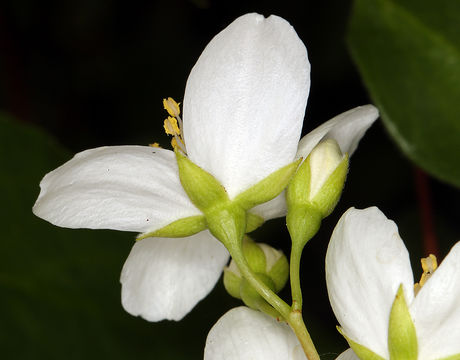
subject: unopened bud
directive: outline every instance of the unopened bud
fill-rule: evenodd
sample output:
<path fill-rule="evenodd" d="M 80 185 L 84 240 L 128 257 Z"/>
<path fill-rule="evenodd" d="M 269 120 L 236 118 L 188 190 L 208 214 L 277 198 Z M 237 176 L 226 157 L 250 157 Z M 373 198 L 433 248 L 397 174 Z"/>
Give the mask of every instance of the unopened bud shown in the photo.
<path fill-rule="evenodd" d="M 286 257 L 282 251 L 275 249 L 269 245 L 252 241 L 249 237 L 245 237 L 243 244 L 243 253 L 252 271 L 271 289 L 275 292 L 279 292 L 283 288 L 287 281 L 289 272 L 289 265 Z M 242 299 L 247 306 L 264 311 L 271 315 L 275 315 L 266 310 L 270 307 L 242 276 L 233 258 L 228 266 L 224 270 L 224 285 L 228 293 L 235 298 Z"/>
<path fill-rule="evenodd" d="M 341 195 L 348 169 L 348 154 L 343 155 L 337 142 L 332 139 L 327 139 L 316 146 L 299 168 L 288 187 L 286 192 L 288 210 L 287 217 L 287 222 L 288 228 L 294 241 L 302 243 L 302 247 L 316 232 L 319 228 L 322 219 L 329 215 L 335 207 Z"/>

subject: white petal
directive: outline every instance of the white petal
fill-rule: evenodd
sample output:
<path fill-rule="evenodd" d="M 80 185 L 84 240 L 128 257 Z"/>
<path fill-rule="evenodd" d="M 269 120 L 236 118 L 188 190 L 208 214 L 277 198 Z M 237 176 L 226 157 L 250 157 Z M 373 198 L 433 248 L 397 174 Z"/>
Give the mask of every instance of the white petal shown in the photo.
<path fill-rule="evenodd" d="M 58 226 L 73 228 L 109 229 L 142 232 L 153 231 L 181 218 L 200 214 L 199 210 L 191 203 L 180 183 L 175 157 L 172 151 L 150 147 L 134 146 L 117 146 L 92 149 L 76 154 L 73 159 L 46 175 L 40 183 L 41 191 L 33 209 L 34 214 Z"/>
<path fill-rule="evenodd" d="M 285 194 L 284 190 L 282 193 L 275 198 L 265 203 L 259 205 L 251 209 L 251 212 L 260 216 L 266 221 L 270 219 L 281 217 L 286 215 L 287 209 Z"/>
<path fill-rule="evenodd" d="M 451 250 L 438 268 L 423 287 L 415 298 L 410 308 L 412 314 L 415 320 L 415 324 L 419 343 L 419 359 L 437 359 L 460 353 L 460 241 Z"/>
<path fill-rule="evenodd" d="M 297 153 L 297 157 L 306 157 L 319 142 L 330 138 L 336 140 L 340 147 L 342 153 L 347 153 L 351 156 L 357 147 L 360 140 L 364 135 L 367 130 L 379 116 L 378 110 L 372 105 L 365 105 L 350 110 L 337 116 L 318 127 L 309 133 L 300 140 Z"/>
<path fill-rule="evenodd" d="M 221 317 L 209 332 L 206 342 L 204 353 L 204 360 L 297 360 L 306 359 L 300 344 L 292 331 L 287 324 L 279 322 L 269 316 L 257 311 L 244 307 L 239 307 L 231 310 Z"/>
<path fill-rule="evenodd" d="M 359 360 L 359 359 L 351 348 L 345 351 L 336 358 L 336 360 Z"/>
<path fill-rule="evenodd" d="M 326 255 L 326 278 L 330 302 L 335 314 L 345 333 L 350 339 L 368 348 L 383 357 L 388 359 L 387 339 L 389 315 L 391 307 L 400 284 L 402 283 L 408 304 L 413 300 L 413 280 L 408 253 L 398 233 L 397 227 L 394 222 L 389 220 L 376 207 L 363 210 L 349 209 L 342 217 L 334 230 Z"/>
<path fill-rule="evenodd" d="M 135 316 L 140 316 L 149 321 L 159 321 L 165 319 L 179 321 L 202 299 L 211 291 L 219 278 L 228 259 L 229 255 L 225 247 L 206 230 L 192 236 L 183 238 L 147 238 L 136 243 L 133 247 L 123 267 L 121 276 L 122 290 L 122 304 L 126 311 Z"/>
<path fill-rule="evenodd" d="M 310 84 L 310 67 L 305 46 L 289 23 L 279 17 L 271 16 L 265 19 L 261 14 L 247 14 L 237 19 L 213 39 L 205 49 L 192 70 L 187 82 L 184 100 L 184 135 L 188 154 L 191 160 L 211 173 L 223 184 L 231 198 L 293 160 L 296 152 L 304 115 Z"/>

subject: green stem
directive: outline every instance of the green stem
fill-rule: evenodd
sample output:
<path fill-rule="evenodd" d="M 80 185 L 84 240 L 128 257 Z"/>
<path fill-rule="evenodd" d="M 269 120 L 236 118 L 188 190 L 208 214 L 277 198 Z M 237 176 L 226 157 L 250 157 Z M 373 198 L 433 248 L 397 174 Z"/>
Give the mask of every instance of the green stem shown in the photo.
<path fill-rule="evenodd" d="M 303 321 L 301 311 L 293 310 L 290 315 L 287 321 L 299 340 L 306 356 L 307 356 L 308 360 L 320 360 L 320 357 L 315 347 L 308 331 Z"/>
<path fill-rule="evenodd" d="M 293 311 L 301 311 L 302 307 L 302 294 L 300 280 L 300 261 L 302 252 L 302 248 L 300 246 L 296 246 L 293 242 L 293 246 L 291 250 L 290 261 L 290 278 L 292 301 L 293 301 L 292 306 Z"/>

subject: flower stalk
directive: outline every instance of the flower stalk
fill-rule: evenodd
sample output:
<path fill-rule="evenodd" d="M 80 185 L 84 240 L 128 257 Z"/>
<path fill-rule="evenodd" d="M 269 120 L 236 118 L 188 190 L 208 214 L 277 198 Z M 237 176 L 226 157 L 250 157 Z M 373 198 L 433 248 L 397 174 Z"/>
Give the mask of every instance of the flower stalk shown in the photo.
<path fill-rule="evenodd" d="M 320 358 L 309 333 L 306 327 L 300 310 L 292 310 L 289 317 L 288 322 L 293 331 L 296 335 L 303 349 L 305 354 L 309 360 L 319 360 Z"/>
<path fill-rule="evenodd" d="M 300 281 L 300 265 L 301 255 L 302 249 L 294 249 L 294 247 L 291 251 L 290 260 L 290 279 L 292 302 L 292 311 L 301 311 L 303 302 L 301 286 Z"/>
<path fill-rule="evenodd" d="M 244 256 L 241 245 L 241 242 L 230 242 L 236 245 L 228 249 L 233 259 L 237 265 L 241 273 L 255 290 L 276 310 L 278 311 L 283 318 L 290 326 L 297 337 L 306 355 L 309 360 L 319 360 L 320 358 L 317 352 L 310 335 L 305 325 L 302 317 L 301 310 L 297 308 L 294 300 L 292 308 L 258 278 L 250 268 Z M 298 268 L 299 270 L 300 258 L 299 254 L 297 262 L 297 276 L 298 292 L 297 296 L 300 296 L 300 302 L 301 300 L 301 294 Z"/>

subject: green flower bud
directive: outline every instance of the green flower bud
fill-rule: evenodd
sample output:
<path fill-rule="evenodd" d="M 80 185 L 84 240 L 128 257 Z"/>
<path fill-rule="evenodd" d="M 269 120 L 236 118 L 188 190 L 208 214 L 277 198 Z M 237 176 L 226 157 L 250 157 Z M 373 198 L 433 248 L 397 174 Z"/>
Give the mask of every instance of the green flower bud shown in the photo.
<path fill-rule="evenodd" d="M 288 279 L 289 275 L 289 264 L 287 259 L 283 252 L 263 243 L 258 244 L 263 251 L 265 256 L 266 262 L 266 273 L 273 282 L 274 286 L 272 290 L 277 293 L 283 289 Z"/>
<path fill-rule="evenodd" d="M 226 291 L 233 297 L 241 300 L 240 289 L 242 278 L 241 274 L 236 264 L 233 259 L 232 259 L 228 267 L 224 268 L 223 283 Z"/>
<path fill-rule="evenodd" d="M 287 197 L 288 207 L 296 207 L 300 205 L 308 205 L 321 213 L 323 217 L 329 216 L 339 199 L 346 177 L 348 169 L 348 155 L 343 155 L 337 142 L 332 139 L 327 139 L 316 146 L 302 164 L 289 185 L 287 189 Z"/>
<path fill-rule="evenodd" d="M 302 249 L 305 244 L 318 230 L 322 219 L 329 215 L 335 207 L 339 199 L 342 192 L 348 169 L 348 154 L 343 155 L 337 142 L 332 139 L 327 139 L 316 146 L 301 165 L 287 188 L 286 196 L 288 209 L 287 218 L 287 225 L 294 243 L 298 243 L 298 248 Z"/>
<path fill-rule="evenodd" d="M 251 269 L 269 288 L 275 292 L 279 292 L 285 285 L 287 281 L 289 272 L 289 265 L 286 257 L 282 252 L 266 244 L 253 242 L 249 237 L 245 237 L 243 244 L 243 253 Z M 251 286 L 242 276 L 233 258 L 228 267 L 224 268 L 224 285 L 228 293 L 235 298 L 242 299 L 247 306 L 256 309 L 260 310 L 272 316 L 280 316 Z"/>

